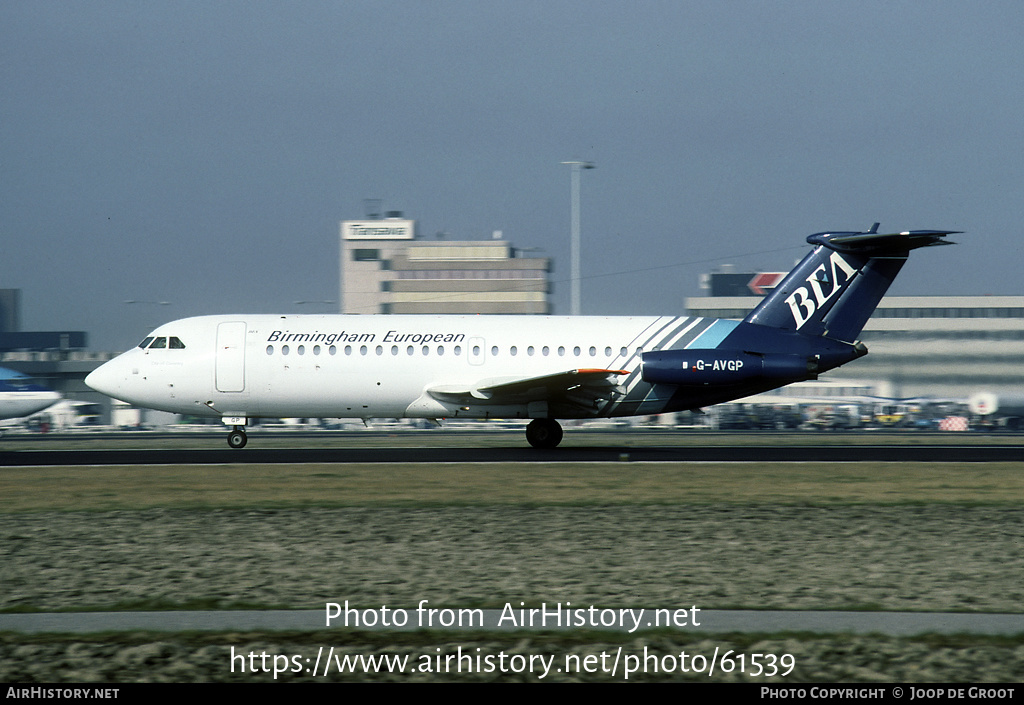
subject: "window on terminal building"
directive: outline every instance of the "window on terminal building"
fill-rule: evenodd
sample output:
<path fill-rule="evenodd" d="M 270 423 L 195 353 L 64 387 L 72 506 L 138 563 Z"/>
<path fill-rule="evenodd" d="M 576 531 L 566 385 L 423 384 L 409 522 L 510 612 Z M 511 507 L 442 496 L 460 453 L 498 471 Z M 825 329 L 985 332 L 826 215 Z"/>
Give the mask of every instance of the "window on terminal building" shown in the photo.
<path fill-rule="evenodd" d="M 378 261 L 380 257 L 378 249 L 355 249 L 352 254 L 353 260 L 358 262 L 373 261 Z"/>

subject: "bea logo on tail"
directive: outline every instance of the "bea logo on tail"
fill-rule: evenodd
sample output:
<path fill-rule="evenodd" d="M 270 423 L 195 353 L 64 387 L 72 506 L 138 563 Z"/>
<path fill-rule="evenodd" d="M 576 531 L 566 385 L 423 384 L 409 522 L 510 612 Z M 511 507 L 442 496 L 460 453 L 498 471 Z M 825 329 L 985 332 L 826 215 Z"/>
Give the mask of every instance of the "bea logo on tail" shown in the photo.
<path fill-rule="evenodd" d="M 828 259 L 829 270 L 826 269 L 826 264 L 822 263 L 806 279 L 809 285 L 797 288 L 785 301 L 789 306 L 798 330 L 809 321 L 815 312 L 834 296 L 844 288 L 845 284 L 851 280 L 857 270 L 841 257 L 838 252 L 833 251 Z M 831 290 L 826 293 L 821 286 L 831 284 Z"/>

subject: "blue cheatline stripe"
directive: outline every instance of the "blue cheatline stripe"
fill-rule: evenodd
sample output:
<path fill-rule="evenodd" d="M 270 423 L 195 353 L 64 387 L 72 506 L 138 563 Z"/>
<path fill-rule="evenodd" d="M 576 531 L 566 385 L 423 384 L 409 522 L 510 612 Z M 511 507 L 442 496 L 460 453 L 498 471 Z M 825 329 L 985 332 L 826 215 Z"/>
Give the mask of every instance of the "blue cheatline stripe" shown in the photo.
<path fill-rule="evenodd" d="M 728 320 L 717 320 L 700 335 L 685 347 L 688 349 L 714 349 L 739 325 L 740 321 Z"/>

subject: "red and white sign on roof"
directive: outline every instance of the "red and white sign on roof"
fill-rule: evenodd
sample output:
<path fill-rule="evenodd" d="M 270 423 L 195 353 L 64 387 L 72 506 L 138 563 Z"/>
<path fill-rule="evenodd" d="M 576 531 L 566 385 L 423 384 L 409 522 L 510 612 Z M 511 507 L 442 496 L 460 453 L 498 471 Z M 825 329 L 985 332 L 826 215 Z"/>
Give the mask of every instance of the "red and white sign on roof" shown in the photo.
<path fill-rule="evenodd" d="M 748 288 L 756 295 L 763 296 L 776 287 L 782 280 L 786 274 L 781 272 L 763 272 L 755 275 L 748 283 Z"/>

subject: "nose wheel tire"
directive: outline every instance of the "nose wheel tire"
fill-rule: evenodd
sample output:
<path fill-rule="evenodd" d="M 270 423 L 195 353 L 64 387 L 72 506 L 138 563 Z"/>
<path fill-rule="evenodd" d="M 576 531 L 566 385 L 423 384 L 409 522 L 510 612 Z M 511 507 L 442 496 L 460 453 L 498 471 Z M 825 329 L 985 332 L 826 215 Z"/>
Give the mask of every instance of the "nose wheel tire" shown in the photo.
<path fill-rule="evenodd" d="M 234 449 L 239 449 L 244 447 L 247 442 L 247 436 L 244 430 L 236 429 L 228 434 L 228 445 Z"/>
<path fill-rule="evenodd" d="M 558 446 L 563 436 L 563 432 L 559 423 L 553 419 L 535 419 L 528 424 L 526 431 L 526 437 L 531 446 L 541 449 L 552 449 Z"/>

